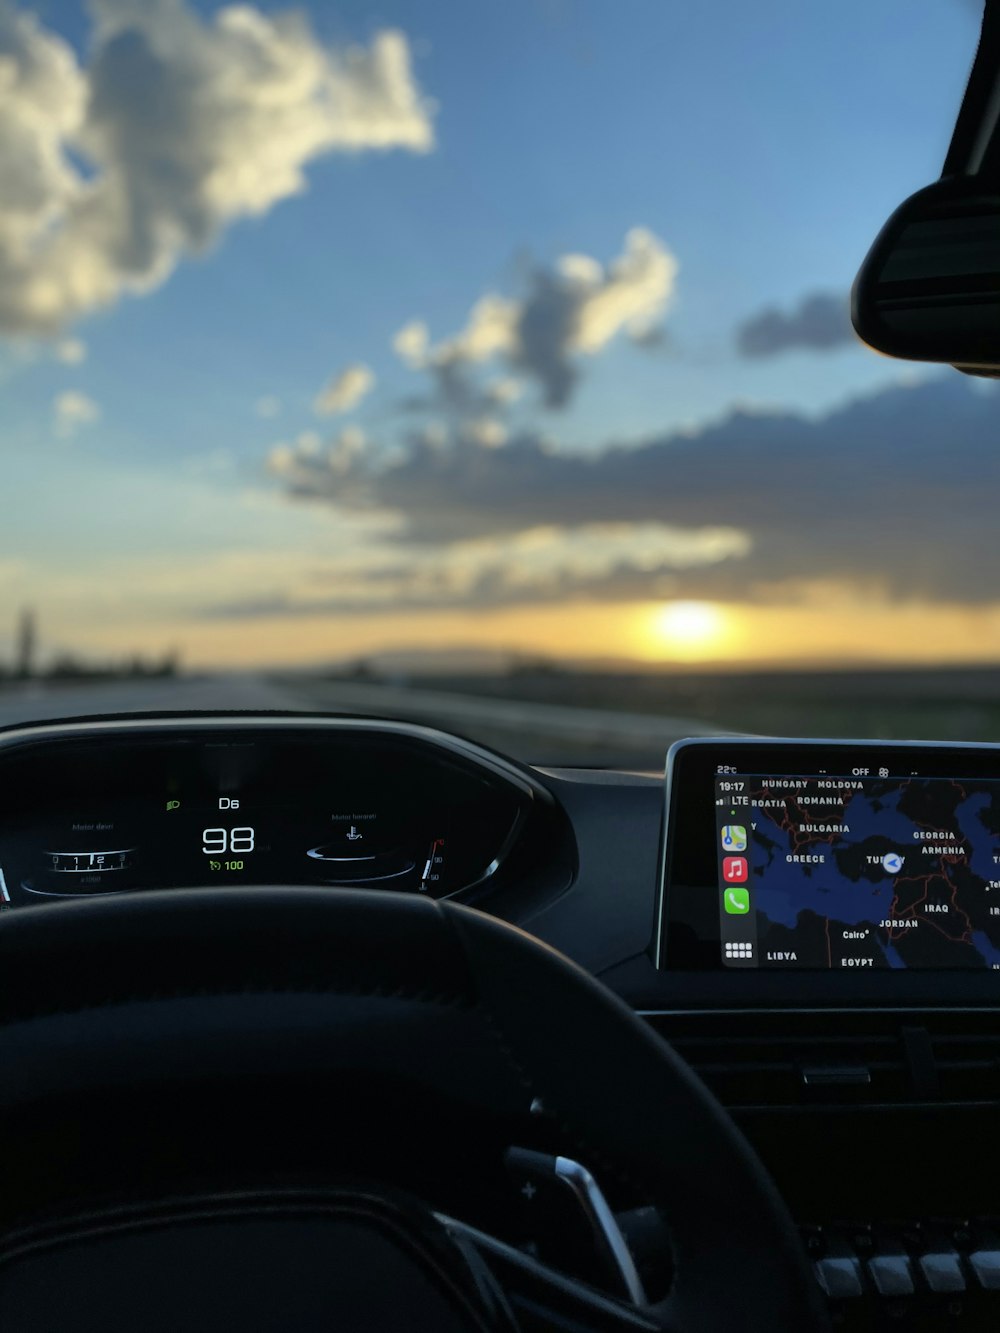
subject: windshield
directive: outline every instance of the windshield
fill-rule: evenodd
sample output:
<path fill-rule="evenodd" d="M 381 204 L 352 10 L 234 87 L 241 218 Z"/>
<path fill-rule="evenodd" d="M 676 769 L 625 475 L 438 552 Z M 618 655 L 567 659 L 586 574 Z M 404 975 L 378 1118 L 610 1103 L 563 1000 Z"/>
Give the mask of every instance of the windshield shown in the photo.
<path fill-rule="evenodd" d="M 939 173 L 977 39 L 977 5 L 959 0 L 617 6 L 561 0 L 510 0 L 501 6 L 436 3 L 220 5 L 179 0 L 0 3 L 0 455 L 4 501 L 0 531 L 0 721 L 137 708 L 280 707 L 384 713 L 447 725 L 532 761 L 659 764 L 671 738 L 708 730 L 1000 738 L 1000 598 L 994 586 L 998 403 L 995 387 L 945 369 L 890 362 L 861 347 L 851 331 L 846 296 L 860 260 L 892 208 Z"/>

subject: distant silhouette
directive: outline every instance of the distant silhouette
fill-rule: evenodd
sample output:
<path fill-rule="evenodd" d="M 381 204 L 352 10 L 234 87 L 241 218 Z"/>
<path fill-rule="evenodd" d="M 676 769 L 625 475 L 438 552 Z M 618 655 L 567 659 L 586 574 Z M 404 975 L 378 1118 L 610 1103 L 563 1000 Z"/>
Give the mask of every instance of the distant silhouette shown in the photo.
<path fill-rule="evenodd" d="M 20 679 L 31 679 L 35 673 L 35 654 L 37 643 L 37 625 L 36 614 L 32 608 L 28 607 L 21 610 L 16 638 L 15 675 Z"/>

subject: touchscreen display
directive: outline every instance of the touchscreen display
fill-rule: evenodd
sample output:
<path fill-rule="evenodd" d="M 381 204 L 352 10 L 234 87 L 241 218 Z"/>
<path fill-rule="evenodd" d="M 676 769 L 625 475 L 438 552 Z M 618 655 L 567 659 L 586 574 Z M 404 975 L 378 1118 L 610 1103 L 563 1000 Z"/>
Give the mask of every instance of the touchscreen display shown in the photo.
<path fill-rule="evenodd" d="M 679 884 L 666 929 L 679 932 L 675 960 L 679 965 L 736 969 L 1000 969 L 1000 756 L 990 752 L 988 773 L 981 750 L 964 765 L 956 754 L 947 773 L 939 772 L 943 756 L 900 749 L 857 756 L 846 750 L 784 753 L 758 745 L 743 757 L 730 746 L 726 762 L 682 764 L 673 777 L 696 781 L 672 803 L 667 867 Z M 686 832 L 690 843 L 681 855 L 670 856 L 669 846 Z M 685 821 L 682 815 L 695 799 L 702 802 L 698 820 Z M 784 757 L 786 769 L 777 772 L 772 761 Z"/>
<path fill-rule="evenodd" d="M 1000 967 L 1000 782 L 827 774 L 784 776 L 746 775 L 716 778 L 721 962 L 734 967 Z"/>

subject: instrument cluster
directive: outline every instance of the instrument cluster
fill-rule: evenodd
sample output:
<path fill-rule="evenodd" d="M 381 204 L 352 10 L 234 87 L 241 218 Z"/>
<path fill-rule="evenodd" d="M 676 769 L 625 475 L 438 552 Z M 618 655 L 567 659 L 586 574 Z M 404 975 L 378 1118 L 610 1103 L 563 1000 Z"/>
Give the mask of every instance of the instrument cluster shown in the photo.
<path fill-rule="evenodd" d="M 0 743 L 0 781 L 6 796 L 0 818 L 0 903 L 6 907 L 135 890 L 249 884 L 284 884 L 387 889 L 441 897 L 481 892 L 523 845 L 533 818 L 552 798 L 526 771 L 470 744 L 423 728 L 400 724 L 341 720 L 213 719 L 80 724 L 7 732 Z"/>

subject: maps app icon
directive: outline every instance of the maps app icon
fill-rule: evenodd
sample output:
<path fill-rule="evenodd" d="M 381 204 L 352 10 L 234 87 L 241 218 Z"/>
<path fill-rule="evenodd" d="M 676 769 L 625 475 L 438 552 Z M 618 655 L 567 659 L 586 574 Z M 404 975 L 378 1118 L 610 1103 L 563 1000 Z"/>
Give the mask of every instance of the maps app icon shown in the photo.
<path fill-rule="evenodd" d="M 722 827 L 722 845 L 724 850 L 737 852 L 747 850 L 747 838 L 746 827 L 739 825 L 728 825 Z"/>

